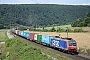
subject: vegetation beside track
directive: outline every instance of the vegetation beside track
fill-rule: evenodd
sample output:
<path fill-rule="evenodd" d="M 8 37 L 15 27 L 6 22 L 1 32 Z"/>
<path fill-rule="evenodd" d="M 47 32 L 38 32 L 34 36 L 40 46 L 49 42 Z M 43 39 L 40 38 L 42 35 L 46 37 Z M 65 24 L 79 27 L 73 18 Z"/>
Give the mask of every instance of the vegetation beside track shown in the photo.
<path fill-rule="evenodd" d="M 7 31 L 5 30 L 0 30 L 0 42 L 4 42 L 8 39 L 7 35 Z"/>
<path fill-rule="evenodd" d="M 19 39 L 20 38 L 16 38 L 8 39 L 8 38 L 6 34 L 7 31 L 5 30 L 1 30 L 0 33 L 0 38 L 1 40 L 0 41 L 5 42 L 5 44 L 0 45 L 0 52 L 1 50 L 0 54 L 1 52 L 0 59 L 3 60 L 50 60 L 52 59 L 48 58 L 47 54 L 60 60 L 70 60 L 66 58 L 59 55 L 57 55 L 51 52 L 45 50 L 37 46 L 35 46 L 24 41 Z M 43 51 L 45 54 L 44 56 L 42 53 Z M 7 57 L 7 55 L 9 51 L 9 55 Z"/>
<path fill-rule="evenodd" d="M 3 60 L 6 58 L 6 48 L 4 44 L 5 41 L 8 40 L 7 34 L 7 30 L 0 30 L 0 44 L 1 42 L 0 47 L 0 59 Z"/>
<path fill-rule="evenodd" d="M 70 60 L 67 58 L 63 57 L 59 55 L 57 55 L 49 51 L 45 51 L 47 50 L 41 48 L 37 46 L 35 46 L 26 42 L 21 40 L 19 38 L 15 38 L 7 40 L 5 46 L 6 44 L 7 50 L 8 51 L 10 52 L 10 60 L 52 60 L 49 58 L 48 57 L 46 54 L 47 54 L 56 58 L 59 60 Z M 42 53 L 43 51 L 45 54 L 44 56 Z"/>

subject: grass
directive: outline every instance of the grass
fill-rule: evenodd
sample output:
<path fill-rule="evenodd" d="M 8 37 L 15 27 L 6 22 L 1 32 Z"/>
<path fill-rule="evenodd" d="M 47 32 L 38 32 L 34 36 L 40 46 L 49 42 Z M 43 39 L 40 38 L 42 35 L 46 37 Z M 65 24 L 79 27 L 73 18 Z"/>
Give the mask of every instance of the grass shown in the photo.
<path fill-rule="evenodd" d="M 54 26 L 55 29 L 62 28 L 62 29 L 66 29 L 66 27 L 71 27 L 71 25 L 62 25 L 60 26 Z M 52 29 L 53 25 L 52 27 L 43 27 L 48 30 Z M 38 28 L 36 29 L 41 29 L 42 30 L 44 28 Z"/>
<path fill-rule="evenodd" d="M 0 30 L 0 42 L 5 42 L 8 38 L 6 34 L 7 34 L 7 30 Z M 1 53 L 0 58 L 3 59 L 5 58 L 6 50 L 6 48 L 4 44 L 0 44 L 0 49 Z"/>
<path fill-rule="evenodd" d="M 0 40 L 1 42 L 5 42 L 8 38 L 6 34 L 7 34 L 7 31 L 5 30 L 0 30 Z"/>
<path fill-rule="evenodd" d="M 85 54 L 90 55 L 90 49 L 85 48 L 81 48 L 80 47 L 79 52 Z"/>
<path fill-rule="evenodd" d="M 82 29 L 82 30 L 90 33 L 90 27 L 70 27 L 71 30 L 78 29 Z"/>
<path fill-rule="evenodd" d="M 53 27 L 57 30 L 59 28 L 66 30 L 67 28 L 67 27 L 72 30 L 77 29 L 81 29 L 85 32 L 89 32 L 90 34 L 90 27 L 73 27 L 69 24 L 70 25 L 66 25 L 56 26 Z M 53 26 L 49 27 L 45 27 L 43 28 L 49 30 L 52 29 Z M 43 30 L 42 26 L 41 28 L 35 28 L 38 29 Z"/>

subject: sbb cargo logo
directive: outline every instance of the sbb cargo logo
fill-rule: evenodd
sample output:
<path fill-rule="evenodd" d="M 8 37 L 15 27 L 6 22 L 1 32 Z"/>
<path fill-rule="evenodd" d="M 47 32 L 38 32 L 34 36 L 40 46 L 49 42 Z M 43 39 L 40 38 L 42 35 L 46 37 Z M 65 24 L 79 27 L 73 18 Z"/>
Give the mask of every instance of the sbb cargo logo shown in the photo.
<path fill-rule="evenodd" d="M 59 41 L 53 40 L 52 41 L 52 45 L 58 47 L 59 47 Z"/>

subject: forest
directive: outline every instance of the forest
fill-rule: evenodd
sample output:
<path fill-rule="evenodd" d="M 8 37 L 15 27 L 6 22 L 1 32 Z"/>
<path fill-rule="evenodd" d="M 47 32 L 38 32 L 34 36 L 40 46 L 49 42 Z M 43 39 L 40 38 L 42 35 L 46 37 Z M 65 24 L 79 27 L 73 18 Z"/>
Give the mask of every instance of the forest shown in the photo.
<path fill-rule="evenodd" d="M 90 6 L 86 5 L 64 5 L 48 4 L 0 4 L 0 29 L 5 28 L 10 28 L 10 26 L 19 26 L 17 25 L 30 26 L 36 27 L 45 26 L 49 26 L 54 24 L 59 25 L 63 25 L 68 24 L 74 21 L 79 18 L 82 19 L 86 14 L 86 13 L 90 12 Z"/>
<path fill-rule="evenodd" d="M 90 12 L 86 14 L 84 18 L 80 18 L 75 20 L 75 21 L 71 23 L 72 27 L 90 27 Z"/>

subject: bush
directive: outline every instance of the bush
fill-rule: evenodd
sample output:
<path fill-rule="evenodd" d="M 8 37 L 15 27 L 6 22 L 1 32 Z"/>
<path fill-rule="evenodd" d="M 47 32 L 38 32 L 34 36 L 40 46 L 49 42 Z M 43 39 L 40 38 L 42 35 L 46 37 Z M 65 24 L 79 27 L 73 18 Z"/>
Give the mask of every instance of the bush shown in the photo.
<path fill-rule="evenodd" d="M 57 31 L 58 32 L 65 32 L 65 29 L 58 28 Z"/>
<path fill-rule="evenodd" d="M 18 29 L 22 31 L 28 29 L 25 27 L 19 27 Z"/>
<path fill-rule="evenodd" d="M 86 49 L 87 52 L 90 56 L 90 49 Z"/>
<path fill-rule="evenodd" d="M 54 27 L 53 26 L 51 30 L 49 31 L 54 32 L 56 31 Z"/>
<path fill-rule="evenodd" d="M 67 31 L 68 30 L 68 32 L 73 32 L 73 30 L 69 29 L 67 29 L 65 31 L 66 33 Z"/>
<path fill-rule="evenodd" d="M 44 29 L 43 32 L 48 32 L 48 30 L 46 29 Z"/>
<path fill-rule="evenodd" d="M 10 47 L 11 46 L 19 40 L 13 39 L 8 39 L 7 41 L 6 39 L 5 45 L 6 47 Z"/>
<path fill-rule="evenodd" d="M 81 29 L 83 28 L 78 28 L 73 30 L 75 31 L 73 32 L 85 32 Z"/>
<path fill-rule="evenodd" d="M 88 27 L 90 27 L 90 23 L 89 22 Z"/>

